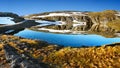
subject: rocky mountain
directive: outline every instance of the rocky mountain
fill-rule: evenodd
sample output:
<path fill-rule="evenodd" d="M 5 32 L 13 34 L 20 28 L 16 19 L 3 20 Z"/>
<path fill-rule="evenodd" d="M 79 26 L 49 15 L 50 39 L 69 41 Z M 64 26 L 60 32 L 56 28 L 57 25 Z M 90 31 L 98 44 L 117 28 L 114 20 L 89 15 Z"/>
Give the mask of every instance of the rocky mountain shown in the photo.
<path fill-rule="evenodd" d="M 49 28 L 62 29 L 77 29 L 82 30 L 89 29 L 92 25 L 91 19 L 87 16 L 88 12 L 84 12 L 72 11 L 60 11 L 62 12 L 58 11 L 60 12 L 50 12 L 38 14 L 34 14 L 26 16 L 24 17 L 27 19 L 41 20 L 54 21 L 62 21 L 60 22 L 64 25 L 59 25 L 51 27 L 47 27 Z M 78 27 L 74 27 L 73 28 L 73 23 L 77 23 L 75 24 L 74 25 L 77 26 L 78 24 Z M 81 24 L 84 22 L 85 22 L 85 24 Z"/>
<path fill-rule="evenodd" d="M 103 31 L 110 31 L 112 32 L 117 30 L 113 28 L 110 28 L 112 27 L 107 25 L 108 22 L 116 20 L 120 18 L 120 13 L 118 11 L 110 10 L 104 10 L 106 11 L 98 12 L 87 12 L 71 11 L 66 11 L 50 12 L 35 14 L 33 14 L 25 16 L 23 17 L 26 19 L 41 20 L 55 21 L 59 21 L 65 24 L 61 25 L 46 27 L 48 28 L 52 28 L 61 30 L 62 29 L 67 29 L 83 31 L 87 30 L 100 32 Z"/>

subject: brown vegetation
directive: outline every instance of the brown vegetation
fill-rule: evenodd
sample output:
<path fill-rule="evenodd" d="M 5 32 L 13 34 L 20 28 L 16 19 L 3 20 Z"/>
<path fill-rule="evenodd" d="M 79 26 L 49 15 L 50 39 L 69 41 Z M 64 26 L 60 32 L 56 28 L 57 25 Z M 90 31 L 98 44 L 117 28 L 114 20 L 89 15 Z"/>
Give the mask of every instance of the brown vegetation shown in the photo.
<path fill-rule="evenodd" d="M 115 15 L 117 12 L 113 10 L 106 10 L 102 12 L 92 12 L 88 14 L 91 18 L 96 20 L 97 22 L 98 20 L 98 24 L 101 20 L 109 20 L 107 21 L 115 20 L 116 16 Z"/>
<path fill-rule="evenodd" d="M 8 44 L 16 49 L 17 49 L 18 53 L 21 54 L 23 53 L 28 55 L 40 61 L 50 65 L 51 68 L 95 68 L 93 67 L 100 68 L 118 68 L 120 67 L 119 63 L 120 65 L 120 46 L 119 46 L 120 44 L 115 44 L 107 46 L 95 47 L 89 47 L 83 48 L 85 47 L 78 48 L 66 47 L 62 47 L 54 45 L 48 44 L 45 42 L 35 40 L 31 40 L 22 38 L 16 37 L 10 35 L 6 36 L 8 35 L 4 35 L 0 36 L 0 65 L 1 63 L 0 67 L 4 66 L 8 66 L 8 62 L 6 62 L 6 60 L 3 48 L 4 46 L 4 45 Z"/>
<path fill-rule="evenodd" d="M 115 32 L 120 32 L 120 19 L 116 19 L 118 20 L 114 20 L 107 23 L 108 27 L 112 28 L 113 29 L 117 31 Z"/>

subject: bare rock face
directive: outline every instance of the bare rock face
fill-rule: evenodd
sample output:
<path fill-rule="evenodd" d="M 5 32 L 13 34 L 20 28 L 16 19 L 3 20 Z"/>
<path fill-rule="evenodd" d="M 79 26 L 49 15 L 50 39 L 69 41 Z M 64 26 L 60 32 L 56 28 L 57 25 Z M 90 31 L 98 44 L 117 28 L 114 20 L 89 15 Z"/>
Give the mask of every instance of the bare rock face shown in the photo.
<path fill-rule="evenodd" d="M 110 28 L 106 25 L 109 21 L 109 19 L 103 20 L 98 19 L 100 18 L 92 18 L 90 17 L 93 23 L 92 28 L 91 26 L 90 31 L 111 31 L 111 29 L 108 29 Z"/>
<path fill-rule="evenodd" d="M 106 32 L 104 31 L 109 31 L 113 32 L 113 28 L 112 30 L 109 26 L 108 28 L 107 22 L 108 23 L 117 19 L 120 19 L 116 14 L 117 14 L 117 11 L 111 10 L 104 10 L 106 11 L 98 12 L 93 12 L 88 14 L 90 15 L 88 15 L 92 21 L 93 23 L 92 28 L 91 26 L 90 31 L 95 31 L 100 32 L 98 31 L 102 32 L 100 31 Z"/>
<path fill-rule="evenodd" d="M 66 23 L 66 25 L 61 25 L 50 27 L 47 28 L 52 28 L 59 29 L 60 30 L 64 29 L 68 30 L 66 29 L 72 30 L 76 30 L 74 31 L 78 30 L 77 31 L 85 29 L 83 30 L 89 30 L 93 24 L 91 20 L 87 14 L 89 12 L 84 12 L 70 11 L 59 11 L 57 12 L 51 12 L 38 14 L 34 14 L 26 16 L 24 16 L 25 19 L 40 20 L 55 21 L 61 21 Z M 79 26 L 75 28 L 72 26 L 71 25 L 75 23 L 74 20 L 81 22 L 86 22 L 86 24 L 83 28 L 83 26 Z M 79 29 L 80 28 L 82 29 Z"/>
<path fill-rule="evenodd" d="M 111 31 L 109 32 L 114 32 L 115 30 L 110 28 L 107 24 L 108 22 L 113 21 L 117 19 L 120 19 L 120 14 L 118 14 L 118 12 L 114 10 L 104 10 L 106 11 L 98 12 L 75 12 L 73 11 L 69 12 L 71 11 L 65 12 L 61 12 L 63 11 L 57 12 L 50 12 L 46 13 L 36 14 L 25 16 L 24 17 L 29 19 L 38 20 L 46 20 L 57 21 L 61 21 L 66 22 L 67 25 L 62 25 L 50 27 L 51 28 L 61 29 L 65 28 L 63 29 L 68 29 L 69 24 L 70 26 L 72 22 L 72 24 L 74 24 L 73 20 L 76 20 L 82 22 L 86 22 L 86 25 L 84 26 L 78 26 L 73 28 L 72 25 L 69 29 L 71 29 L 77 31 L 81 30 L 83 31 L 87 30 L 85 31 L 89 30 L 90 31 L 102 32 Z M 62 15 L 59 16 L 60 12 Z"/>
<path fill-rule="evenodd" d="M 16 23 L 24 20 L 25 19 L 21 17 L 16 14 L 8 12 L 0 12 L 0 17 L 10 17 L 14 18 L 13 21 L 16 22 Z"/>
<path fill-rule="evenodd" d="M 36 60 L 25 54 L 19 54 L 16 49 L 11 46 L 7 45 L 5 45 L 4 48 L 6 58 L 8 62 L 10 62 L 11 67 L 9 68 L 49 68 L 46 66 L 47 67 L 42 66 L 45 64 L 41 63 L 40 63 Z"/>

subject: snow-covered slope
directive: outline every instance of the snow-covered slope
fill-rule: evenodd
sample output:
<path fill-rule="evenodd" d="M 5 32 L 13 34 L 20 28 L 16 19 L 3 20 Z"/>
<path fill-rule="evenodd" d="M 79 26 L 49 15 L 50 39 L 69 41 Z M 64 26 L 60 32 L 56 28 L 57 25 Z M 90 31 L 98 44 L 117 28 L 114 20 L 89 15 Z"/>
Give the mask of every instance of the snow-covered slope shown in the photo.
<path fill-rule="evenodd" d="M 120 16 L 120 12 L 119 11 L 117 15 L 116 13 L 116 16 Z"/>
<path fill-rule="evenodd" d="M 111 18 L 111 20 L 120 18 L 120 12 L 116 13 L 116 11 L 112 10 L 105 10 L 107 11 L 97 12 L 90 12 L 92 13 L 88 12 L 68 11 L 50 12 L 47 12 L 38 14 L 34 14 L 25 16 L 24 15 L 25 19 L 39 20 L 54 21 L 62 22 L 63 24 L 63 22 L 66 24 L 62 25 L 56 26 L 51 27 L 51 26 L 47 28 L 63 29 L 70 29 L 74 30 L 72 29 L 79 30 L 84 30 L 99 31 L 106 31 L 108 28 L 109 30 L 109 28 L 106 23 L 108 23 L 108 20 L 109 22 Z M 57 22 L 52 22 L 48 24 L 54 23 L 53 24 Z M 99 17 L 99 19 L 97 15 L 101 15 Z M 45 23 L 44 25 L 47 25 L 44 21 L 43 23 Z M 114 14 L 116 15 L 113 15 Z"/>
<path fill-rule="evenodd" d="M 15 24 L 15 22 L 13 20 L 12 22 L 13 18 L 9 17 L 0 17 L 0 24 Z"/>
<path fill-rule="evenodd" d="M 57 26 L 55 26 L 56 29 L 57 27 L 58 26 L 58 28 L 61 27 L 61 28 L 65 27 L 67 29 L 74 27 L 78 27 L 83 28 L 83 27 L 88 28 L 89 26 L 90 25 L 86 26 L 88 24 L 86 23 L 91 23 L 90 18 L 88 16 L 88 12 L 73 11 L 61 11 L 57 12 L 48 12 L 39 14 L 35 14 L 24 16 L 25 19 L 29 19 L 36 20 L 36 22 L 42 23 L 38 26 L 56 25 L 57 25 Z M 54 26 L 52 27 L 54 28 Z"/>
<path fill-rule="evenodd" d="M 87 21 L 85 21 L 85 18 L 87 16 L 87 12 L 78 12 L 76 11 L 76 12 L 75 11 L 72 12 L 72 11 L 69 11 L 69 12 L 66 11 L 66 12 L 63 12 L 61 11 L 61 12 L 48 12 L 48 13 L 44 13 L 44 14 L 41 13 L 41 14 L 33 14 L 33 15 L 28 15 L 24 17 L 29 19 L 34 19 L 34 20 L 48 20 L 48 21 L 51 20 L 51 21 L 59 21 L 62 22 L 63 25 L 63 21 L 65 25 L 66 23 L 71 23 L 75 21 L 77 21 L 75 22 L 76 24 L 83 25 L 82 23 Z M 54 24 L 54 22 L 50 22 Z M 42 21 L 43 23 L 46 23 Z M 87 19 L 88 20 L 88 18 Z M 36 21 L 37 22 L 37 21 Z M 55 22 L 56 23 L 56 22 Z M 58 22 L 57 23 L 58 23 Z"/>
<path fill-rule="evenodd" d="M 62 23 L 58 21 L 53 21 L 55 22 L 49 21 L 37 20 L 35 21 L 41 24 L 36 26 L 42 26 L 55 25 L 61 25 Z"/>
<path fill-rule="evenodd" d="M 5 17 L 9 17 L 11 20 L 12 18 L 12 21 L 16 22 L 14 23 L 20 22 L 24 20 L 24 18 L 19 16 L 19 15 L 9 12 L 0 12 L 0 16 L 1 18 Z M 0 22 L 1 24 L 2 22 L 3 21 Z M 7 18 L 5 18 L 7 19 L 9 19 Z M 2 18 L 2 20 L 3 20 L 3 19 Z"/>
<path fill-rule="evenodd" d="M 44 14 L 41 15 L 37 14 L 39 15 L 34 15 L 30 17 L 33 18 L 41 18 L 46 17 L 59 16 L 72 16 L 76 15 L 81 16 L 85 16 L 87 15 L 83 12 L 63 12 L 55 13 L 57 12 L 54 12 L 46 14 L 42 15 Z"/>
<path fill-rule="evenodd" d="M 82 12 L 73 12 L 71 13 L 51 13 L 47 15 L 37 16 L 39 17 L 43 17 L 56 16 L 68 16 L 77 15 L 84 16 L 85 14 L 80 13 Z"/>

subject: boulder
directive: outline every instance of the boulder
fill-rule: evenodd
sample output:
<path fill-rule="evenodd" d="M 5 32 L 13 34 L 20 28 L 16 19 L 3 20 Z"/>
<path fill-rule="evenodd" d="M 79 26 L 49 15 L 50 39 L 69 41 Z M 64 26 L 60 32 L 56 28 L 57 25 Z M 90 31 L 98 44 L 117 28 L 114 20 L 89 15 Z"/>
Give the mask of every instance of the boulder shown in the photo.
<path fill-rule="evenodd" d="M 45 64 L 41 63 L 40 63 L 36 60 L 29 56 L 25 54 L 22 54 L 22 55 L 18 53 L 16 49 L 14 47 L 7 45 L 5 45 L 4 48 L 6 59 L 6 60 L 10 62 L 11 67 L 9 68 L 47 68 L 47 65 L 46 67 L 42 66 Z"/>

